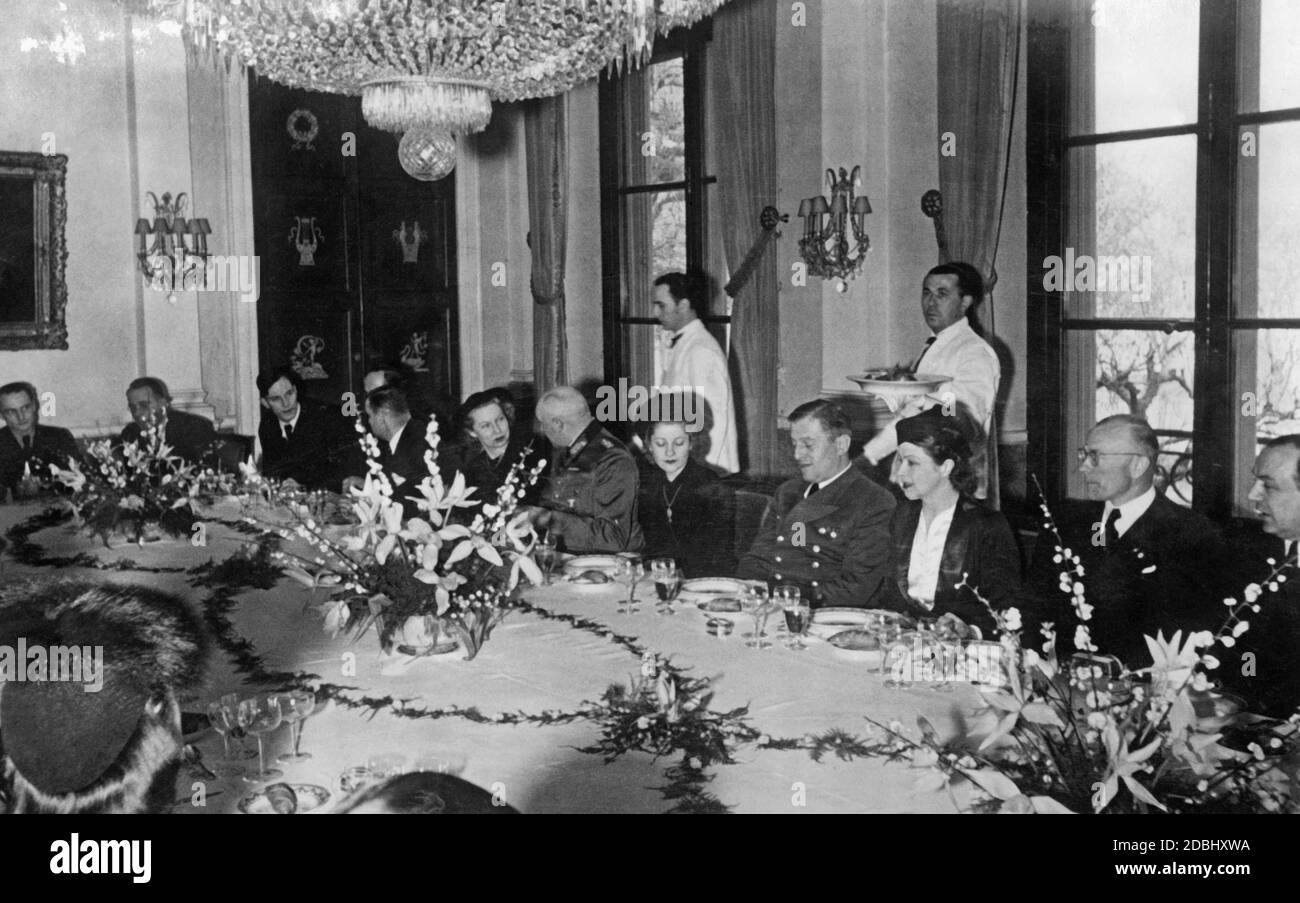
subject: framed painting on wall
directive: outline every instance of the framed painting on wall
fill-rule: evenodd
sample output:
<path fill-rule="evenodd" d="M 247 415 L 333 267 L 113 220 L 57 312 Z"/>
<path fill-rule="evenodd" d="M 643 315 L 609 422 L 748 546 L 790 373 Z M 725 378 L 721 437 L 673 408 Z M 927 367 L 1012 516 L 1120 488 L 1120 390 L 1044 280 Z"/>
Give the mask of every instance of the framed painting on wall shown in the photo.
<path fill-rule="evenodd" d="M 65 180 L 67 156 L 35 153 L 0 151 L 0 350 L 48 349 L 63 350 L 68 349 L 66 322 L 66 211 Z"/>

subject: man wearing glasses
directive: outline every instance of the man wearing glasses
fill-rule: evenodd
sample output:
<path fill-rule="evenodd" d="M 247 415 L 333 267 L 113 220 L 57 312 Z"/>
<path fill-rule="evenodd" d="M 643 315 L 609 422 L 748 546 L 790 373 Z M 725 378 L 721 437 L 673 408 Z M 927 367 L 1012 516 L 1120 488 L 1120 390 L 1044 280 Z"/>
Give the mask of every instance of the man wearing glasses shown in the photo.
<path fill-rule="evenodd" d="M 1221 624 L 1228 552 L 1215 527 L 1206 517 L 1169 501 L 1154 485 L 1159 447 L 1156 434 L 1143 418 L 1118 414 L 1098 422 L 1077 454 L 1089 501 L 1070 516 L 1056 517 L 1065 546 L 1081 559 L 1086 602 L 1094 608 L 1087 624 L 1099 654 L 1115 656 L 1131 669 L 1150 665 L 1152 660 L 1143 636 L 1163 631 L 1166 638 L 1181 629 L 1185 638 L 1190 631 L 1216 628 Z M 1060 589 L 1061 573 L 1070 563 L 1057 561 L 1054 537 L 1045 530 L 1039 536 L 1025 588 L 1026 645 L 1039 646 L 1038 626 L 1043 620 L 1055 623 L 1058 654 L 1067 657 L 1075 652 L 1074 638 L 1079 620 L 1068 596 Z"/>

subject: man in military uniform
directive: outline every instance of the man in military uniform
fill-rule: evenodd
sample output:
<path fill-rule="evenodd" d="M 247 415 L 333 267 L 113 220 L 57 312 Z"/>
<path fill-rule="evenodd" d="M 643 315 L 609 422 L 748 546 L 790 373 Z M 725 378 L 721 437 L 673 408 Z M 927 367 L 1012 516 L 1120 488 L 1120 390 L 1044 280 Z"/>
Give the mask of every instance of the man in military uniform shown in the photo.
<path fill-rule="evenodd" d="M 544 394 L 537 405 L 537 420 L 554 449 L 550 474 L 538 507 L 529 509 L 532 521 L 538 528 L 548 528 L 570 553 L 639 551 L 643 546 L 643 535 L 637 520 L 638 475 L 634 459 L 624 446 L 593 418 L 586 400 L 572 387 L 558 387 Z"/>
<path fill-rule="evenodd" d="M 738 577 L 799 585 L 812 606 L 866 606 L 888 573 L 891 510 L 896 506 L 892 495 L 852 466 L 848 453 L 851 440 L 848 418 L 838 405 L 825 401 L 813 401 L 797 407 L 789 416 L 794 455 L 803 477 L 782 483 L 765 516 L 762 529 L 738 567 Z"/>

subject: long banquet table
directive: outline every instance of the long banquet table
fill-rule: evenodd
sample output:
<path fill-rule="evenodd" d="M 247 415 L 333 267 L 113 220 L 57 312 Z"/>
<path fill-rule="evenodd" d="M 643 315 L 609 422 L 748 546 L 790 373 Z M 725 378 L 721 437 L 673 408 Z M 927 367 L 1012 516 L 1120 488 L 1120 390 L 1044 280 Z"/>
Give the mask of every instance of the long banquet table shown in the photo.
<path fill-rule="evenodd" d="M 338 802 L 338 775 L 382 752 L 417 756 L 450 751 L 464 757 L 462 777 L 492 791 L 523 812 L 664 812 L 675 804 L 662 795 L 664 769 L 677 761 L 631 752 L 606 765 L 601 756 L 578 751 L 599 739 L 599 726 L 586 718 L 555 725 L 478 723 L 460 716 L 429 717 L 430 711 L 459 707 L 490 717 L 505 713 L 571 712 L 599 699 L 606 687 L 638 673 L 640 661 L 631 651 L 607 638 L 528 612 L 512 611 L 472 662 L 457 654 L 419 659 L 383 655 L 372 632 L 355 643 L 326 635 L 308 588 L 284 577 L 270 590 L 241 590 L 223 610 L 235 637 L 252 644 L 218 643 L 202 693 L 182 702 L 186 711 L 201 711 L 205 703 L 227 692 L 249 695 L 263 689 L 240 671 L 241 655 L 259 657 L 263 673 L 306 672 L 343 689 L 356 706 L 332 702 L 306 720 L 301 747 L 313 758 L 283 768 L 286 781 L 324 785 Z M 941 733 L 951 731 L 977 701 L 970 686 L 943 693 L 927 688 L 888 689 L 867 662 L 845 660 L 827 643 L 813 641 L 805 652 L 745 649 L 739 633 L 720 639 L 705 632 L 706 615 L 688 605 L 672 616 L 659 616 L 648 598 L 636 615 L 615 612 L 626 587 L 582 588 L 560 584 L 527 590 L 525 598 L 540 609 L 599 621 L 697 676 L 714 679 L 714 710 L 748 705 L 752 726 L 772 737 L 799 737 L 837 728 L 862 736 L 868 727 L 862 716 L 914 727 L 917 714 L 927 716 Z M 774 750 L 747 744 L 736 749 L 736 763 L 715 766 L 706 790 L 735 812 L 953 812 L 952 798 L 947 793 L 914 788 L 923 773 L 903 763 L 828 755 L 816 763 L 805 749 Z M 210 604 L 212 591 L 185 570 L 235 554 L 251 538 L 220 521 L 210 521 L 204 548 L 176 539 L 142 545 L 120 542 L 110 549 L 62 524 L 34 532 L 28 537 L 50 558 L 90 554 L 99 566 L 61 567 L 18 563 L 7 551 L 0 578 L 71 576 L 120 583 L 143 583 L 180 594 L 196 605 Z M 207 784 L 205 806 L 177 805 L 177 812 L 232 812 L 249 787 L 238 779 Z M 36 506 L 0 506 L 0 533 L 42 511 Z M 209 765 L 221 759 L 221 740 L 210 732 L 199 744 Z M 267 735 L 268 756 L 286 751 L 288 730 Z M 178 788 L 178 798 L 190 798 L 193 786 L 189 777 Z"/>

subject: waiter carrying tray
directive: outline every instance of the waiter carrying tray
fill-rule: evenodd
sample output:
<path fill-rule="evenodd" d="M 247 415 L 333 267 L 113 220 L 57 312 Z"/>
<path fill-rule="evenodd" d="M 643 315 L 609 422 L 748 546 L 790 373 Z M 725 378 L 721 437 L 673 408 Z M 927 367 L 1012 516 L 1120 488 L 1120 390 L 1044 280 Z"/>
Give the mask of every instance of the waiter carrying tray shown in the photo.
<path fill-rule="evenodd" d="M 932 394 L 909 399 L 879 433 L 866 444 L 862 455 L 875 466 L 895 452 L 898 443 L 895 425 L 899 420 L 916 414 L 937 404 L 952 403 L 954 414 L 967 417 L 980 428 L 981 434 L 971 445 L 984 448 L 972 461 L 977 473 L 976 498 L 988 498 L 990 463 L 996 461 L 996 438 L 992 427 L 993 413 L 1000 380 L 1000 364 L 995 350 L 972 329 L 970 315 L 984 295 L 983 279 L 975 268 L 964 262 L 950 262 L 930 269 L 923 281 L 921 310 L 931 334 L 910 369 L 915 373 L 941 375 L 950 378 Z"/>

